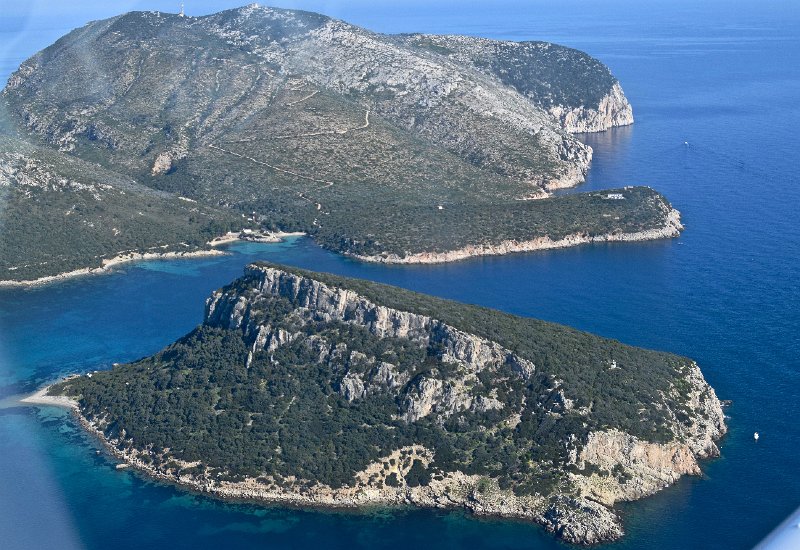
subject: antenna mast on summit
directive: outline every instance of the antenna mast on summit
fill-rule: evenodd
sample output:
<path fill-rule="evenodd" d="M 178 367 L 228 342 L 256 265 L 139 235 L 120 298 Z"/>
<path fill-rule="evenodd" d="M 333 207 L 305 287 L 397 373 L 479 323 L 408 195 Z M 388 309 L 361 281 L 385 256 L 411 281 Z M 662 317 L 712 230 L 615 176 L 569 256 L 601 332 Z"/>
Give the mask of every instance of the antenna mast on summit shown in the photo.
<path fill-rule="evenodd" d="M 181 17 L 185 17 L 184 7 L 184 3 L 182 1 L 181 6 L 181 7 L 179 15 Z"/>

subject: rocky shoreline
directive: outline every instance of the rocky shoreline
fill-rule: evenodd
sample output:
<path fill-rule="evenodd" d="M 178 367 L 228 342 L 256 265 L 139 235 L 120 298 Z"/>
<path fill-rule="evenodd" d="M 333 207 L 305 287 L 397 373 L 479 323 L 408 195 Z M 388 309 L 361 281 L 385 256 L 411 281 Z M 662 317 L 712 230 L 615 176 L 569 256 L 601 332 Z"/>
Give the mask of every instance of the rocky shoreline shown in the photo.
<path fill-rule="evenodd" d="M 615 512 L 602 504 L 582 497 L 549 498 L 537 496 L 516 496 L 513 492 L 500 489 L 496 483 L 480 476 L 454 472 L 426 486 L 412 487 L 407 486 L 375 488 L 364 485 L 334 489 L 324 485 L 288 487 L 278 487 L 250 477 L 240 481 L 222 481 L 206 477 L 161 470 L 152 465 L 152 453 L 132 449 L 125 440 L 108 437 L 100 427 L 82 414 L 78 402 L 64 396 L 48 396 L 49 385 L 20 401 L 32 405 L 55 406 L 69 408 L 83 428 L 98 439 L 107 451 L 122 464 L 132 468 L 151 478 L 198 493 L 226 500 L 273 504 L 310 509 L 353 510 L 368 507 L 396 508 L 410 506 L 437 509 L 464 509 L 478 516 L 534 521 L 550 532 L 569 543 L 586 545 L 618 540 L 624 533 L 620 519 Z M 428 450 L 415 446 L 413 450 L 423 457 Z"/>
<path fill-rule="evenodd" d="M 226 500 L 276 504 L 301 508 L 347 510 L 374 507 L 394 508 L 412 506 L 435 509 L 464 509 L 479 516 L 533 521 L 562 540 L 572 544 L 589 545 L 619 540 L 624 534 L 622 521 L 612 507 L 616 501 L 638 499 L 671 485 L 683 475 L 701 475 L 695 456 L 706 459 L 719 454 L 714 441 L 725 433 L 716 431 L 703 448 L 690 449 L 685 445 L 668 445 L 644 443 L 616 432 L 594 434 L 579 460 L 593 463 L 598 457 L 604 466 L 623 457 L 629 466 L 633 462 L 646 471 L 648 479 L 627 491 L 601 492 L 608 487 L 591 476 L 581 485 L 579 494 L 517 496 L 512 491 L 500 489 L 495 481 L 481 476 L 452 472 L 426 486 L 372 487 L 365 482 L 372 469 L 383 462 L 368 466 L 355 485 L 336 489 L 320 484 L 308 486 L 297 480 L 297 485 L 280 487 L 262 479 L 246 478 L 241 481 L 226 481 L 203 475 L 184 474 L 178 469 L 163 470 L 153 465 L 154 453 L 133 448 L 125 438 L 109 438 L 97 422 L 89 420 L 82 414 L 78 402 L 68 397 L 48 395 L 49 385 L 20 401 L 27 404 L 69 408 L 83 428 L 96 437 L 110 454 L 124 465 L 152 478 L 198 493 Z M 415 446 L 395 451 L 387 460 L 404 451 L 428 461 L 431 453 L 423 447 Z M 182 468 L 200 463 L 187 463 L 167 457 Z"/>
<path fill-rule="evenodd" d="M 599 235 L 589 235 L 585 233 L 576 233 L 554 241 L 549 236 L 539 237 L 526 241 L 509 240 L 494 244 L 472 245 L 446 252 L 426 252 L 401 256 L 396 254 L 380 255 L 368 255 L 346 254 L 361 261 L 390 264 L 431 264 L 452 262 L 480 256 L 502 255 L 512 253 L 556 249 L 601 242 L 629 242 L 655 240 L 678 237 L 684 228 L 680 220 L 680 212 L 673 208 L 668 212 L 663 227 L 630 233 L 615 233 Z"/>

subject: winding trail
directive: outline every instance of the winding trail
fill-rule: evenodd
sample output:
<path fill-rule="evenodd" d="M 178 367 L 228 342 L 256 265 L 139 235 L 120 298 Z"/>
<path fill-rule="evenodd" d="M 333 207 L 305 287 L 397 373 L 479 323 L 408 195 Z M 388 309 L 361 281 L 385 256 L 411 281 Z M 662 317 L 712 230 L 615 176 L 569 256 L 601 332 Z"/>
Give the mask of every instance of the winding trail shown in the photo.
<path fill-rule="evenodd" d="M 297 100 L 290 102 L 289 102 L 285 105 L 289 106 L 293 106 L 303 102 L 313 97 L 319 93 L 319 90 L 316 90 L 311 93 Z"/>
<path fill-rule="evenodd" d="M 328 135 L 345 135 L 351 132 L 366 129 L 370 126 L 370 119 L 369 121 L 370 109 L 365 109 L 365 119 L 363 124 L 359 126 L 342 130 L 325 130 L 301 134 L 284 135 L 261 138 L 252 138 L 232 140 L 225 141 L 228 143 L 252 143 L 262 141 L 267 141 L 271 139 L 286 139 L 301 138 Z M 214 146 L 216 149 L 225 150 L 218 147 Z"/>

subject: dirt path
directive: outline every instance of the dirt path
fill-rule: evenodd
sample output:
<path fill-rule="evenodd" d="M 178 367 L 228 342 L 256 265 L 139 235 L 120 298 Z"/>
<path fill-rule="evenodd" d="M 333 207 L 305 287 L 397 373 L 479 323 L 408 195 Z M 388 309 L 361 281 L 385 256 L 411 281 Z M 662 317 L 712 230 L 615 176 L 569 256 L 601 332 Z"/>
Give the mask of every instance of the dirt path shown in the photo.
<path fill-rule="evenodd" d="M 289 106 L 293 106 L 303 102 L 313 97 L 319 93 L 319 90 L 316 90 L 311 93 L 295 101 L 289 102 L 285 105 Z"/>

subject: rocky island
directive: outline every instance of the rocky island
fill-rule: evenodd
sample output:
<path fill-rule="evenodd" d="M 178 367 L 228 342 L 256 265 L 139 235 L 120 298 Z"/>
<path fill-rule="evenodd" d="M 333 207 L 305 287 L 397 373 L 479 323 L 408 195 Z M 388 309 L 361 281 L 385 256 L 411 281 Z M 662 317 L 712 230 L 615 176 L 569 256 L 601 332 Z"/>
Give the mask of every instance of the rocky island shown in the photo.
<path fill-rule="evenodd" d="M 545 42 L 509 42 L 462 36 L 380 34 L 315 13 L 252 5 L 197 18 L 156 12 L 134 12 L 86 24 L 24 62 L 10 78 L 0 98 L 0 196 L 13 219 L 0 234 L 0 279 L 28 280 L 82 268 L 94 268 L 124 252 L 207 250 L 207 240 L 244 229 L 303 232 L 326 248 L 366 260 L 403 263 L 451 261 L 477 255 L 550 248 L 601 241 L 675 237 L 681 229 L 678 213 L 661 194 L 644 187 L 556 196 L 551 192 L 583 182 L 593 151 L 573 135 L 633 123 L 632 108 L 608 67 L 583 52 Z M 44 235 L 62 235 L 37 256 L 35 244 Z M 602 200 L 603 196 L 621 193 L 625 200 Z"/>
<path fill-rule="evenodd" d="M 718 455 L 716 441 L 727 431 L 719 400 L 692 359 L 641 349 L 558 325 L 423 295 L 381 284 L 259 262 L 248 267 L 244 276 L 207 299 L 204 324 L 154 356 L 99 372 L 70 378 L 49 388 L 48 394 L 71 398 L 84 425 L 98 435 L 118 458 L 149 475 L 216 496 L 314 506 L 412 505 L 443 508 L 461 507 L 482 514 L 533 520 L 567 542 L 587 544 L 618 539 L 624 530 L 613 504 L 650 495 L 686 475 L 700 474 L 699 459 Z"/>

